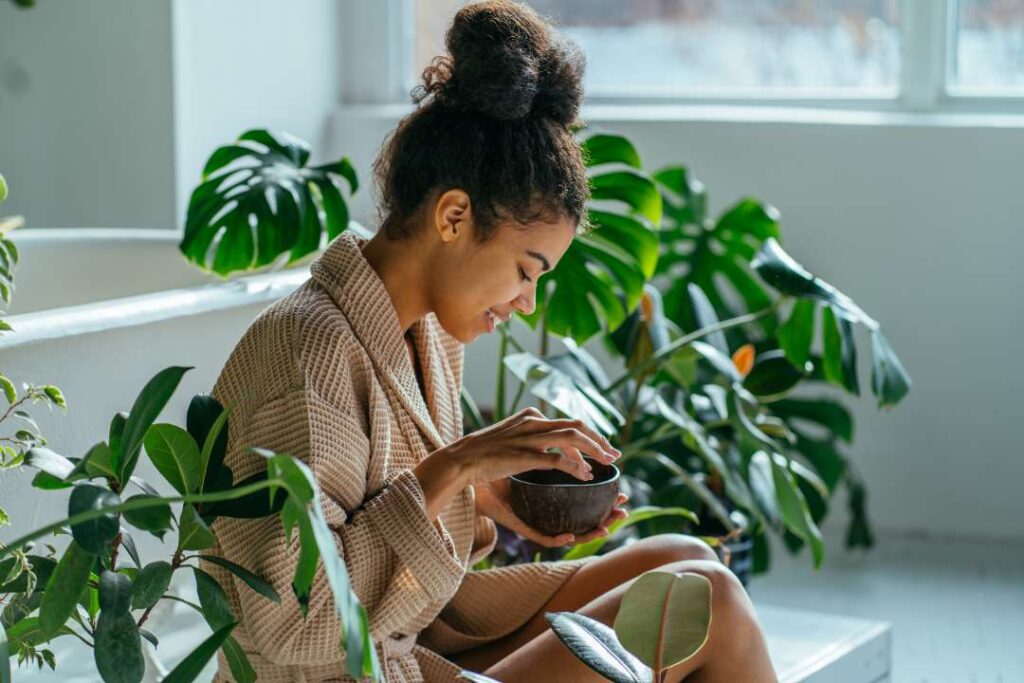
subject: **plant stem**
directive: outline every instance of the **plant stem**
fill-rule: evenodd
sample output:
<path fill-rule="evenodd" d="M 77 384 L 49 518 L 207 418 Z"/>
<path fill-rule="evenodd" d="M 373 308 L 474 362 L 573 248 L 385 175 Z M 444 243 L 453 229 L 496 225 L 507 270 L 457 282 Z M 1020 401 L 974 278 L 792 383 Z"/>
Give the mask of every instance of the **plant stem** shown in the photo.
<path fill-rule="evenodd" d="M 677 339 L 619 377 L 610 384 L 604 391 L 608 392 L 615 390 L 633 376 L 640 376 L 682 348 L 703 337 L 718 331 L 740 326 L 754 322 L 775 312 L 783 299 L 781 297 L 768 307 L 758 312 L 747 314 L 713 324 L 683 336 Z"/>
<path fill-rule="evenodd" d="M 499 359 L 497 373 L 494 422 L 498 422 L 506 416 L 505 400 L 505 392 L 506 370 L 504 362 L 505 355 L 507 354 L 509 343 L 509 333 L 502 324 L 499 329 L 501 330 L 501 338 L 499 350 Z"/>
<path fill-rule="evenodd" d="M 547 329 L 547 324 L 546 313 L 541 319 L 540 344 L 540 357 L 543 358 L 548 355 L 549 337 Z M 539 409 L 542 414 L 547 415 L 547 402 L 543 400 L 540 401 Z"/>
<path fill-rule="evenodd" d="M 288 482 L 282 478 L 275 477 L 241 487 L 224 491 L 168 497 L 146 497 L 120 503 L 116 505 L 88 510 L 41 528 L 12 541 L 0 553 L 0 560 L 25 544 L 55 531 L 64 526 L 73 526 L 101 517 L 112 512 L 122 512 L 178 502 L 215 502 L 235 499 L 274 486 L 283 486 L 287 489 Z"/>

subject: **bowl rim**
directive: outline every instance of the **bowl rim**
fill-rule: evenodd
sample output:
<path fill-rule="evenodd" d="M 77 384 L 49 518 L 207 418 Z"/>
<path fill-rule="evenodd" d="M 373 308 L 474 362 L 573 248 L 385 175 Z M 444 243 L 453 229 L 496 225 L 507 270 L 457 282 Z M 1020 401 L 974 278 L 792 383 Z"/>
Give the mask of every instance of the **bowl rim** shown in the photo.
<path fill-rule="evenodd" d="M 621 471 L 614 462 L 604 465 L 614 468 L 614 475 L 610 478 L 599 481 L 584 482 L 582 481 L 578 484 L 545 484 L 527 481 L 519 478 L 517 475 L 510 475 L 509 479 L 521 485 L 551 488 L 566 487 L 580 488 L 584 487 L 606 485 L 616 481 L 621 477 Z M 531 472 L 536 470 L 527 470 Z"/>

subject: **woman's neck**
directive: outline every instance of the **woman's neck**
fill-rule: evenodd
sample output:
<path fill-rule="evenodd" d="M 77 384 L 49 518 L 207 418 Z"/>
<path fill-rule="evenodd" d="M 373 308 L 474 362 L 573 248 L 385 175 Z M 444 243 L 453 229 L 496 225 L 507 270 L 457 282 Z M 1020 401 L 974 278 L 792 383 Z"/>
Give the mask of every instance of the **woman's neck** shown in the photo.
<path fill-rule="evenodd" d="M 401 329 L 406 333 L 413 323 L 431 311 L 426 293 L 426 275 L 422 248 L 418 247 L 414 238 L 404 241 L 394 241 L 387 238 L 383 231 L 378 231 L 362 248 L 363 255 L 382 281 L 397 312 Z"/>

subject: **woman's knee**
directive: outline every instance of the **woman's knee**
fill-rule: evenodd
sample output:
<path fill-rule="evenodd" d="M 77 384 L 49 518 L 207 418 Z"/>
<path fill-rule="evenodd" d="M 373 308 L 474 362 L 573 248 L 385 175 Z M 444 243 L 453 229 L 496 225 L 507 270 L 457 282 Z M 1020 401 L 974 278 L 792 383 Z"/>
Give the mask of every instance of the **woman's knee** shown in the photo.
<path fill-rule="evenodd" d="M 745 588 L 733 572 L 719 561 L 697 560 L 689 560 L 670 564 L 660 568 L 661 571 L 670 571 L 677 574 L 686 572 L 701 575 L 709 581 L 711 588 L 712 614 L 722 622 L 727 622 L 730 631 L 747 626 L 758 629 L 755 609 Z"/>
<path fill-rule="evenodd" d="M 642 539 L 629 545 L 624 548 L 635 568 L 637 574 L 666 565 L 678 562 L 699 560 L 710 562 L 718 562 L 718 558 L 714 550 L 705 542 L 693 536 L 673 533 L 669 534 L 660 534 Z"/>

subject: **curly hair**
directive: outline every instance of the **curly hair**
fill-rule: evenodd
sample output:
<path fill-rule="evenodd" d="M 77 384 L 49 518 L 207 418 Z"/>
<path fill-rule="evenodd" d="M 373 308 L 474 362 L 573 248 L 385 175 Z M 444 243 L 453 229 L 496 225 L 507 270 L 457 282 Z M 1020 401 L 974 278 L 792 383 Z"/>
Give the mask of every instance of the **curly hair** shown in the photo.
<path fill-rule="evenodd" d="M 470 197 L 477 237 L 482 243 L 491 237 L 501 221 L 511 220 L 523 224 L 542 219 L 570 218 L 581 232 L 587 231 L 586 204 L 590 194 L 583 151 L 573 132 L 582 124 L 577 118 L 583 94 L 582 83 L 585 59 L 576 45 L 560 36 L 530 7 L 508 0 L 494 0 L 467 5 L 457 13 L 446 35 L 447 54 L 435 58 L 422 74 L 422 82 L 410 93 L 418 108 L 403 118 L 385 142 L 373 166 L 383 229 L 391 240 L 409 238 L 416 229 L 412 218 L 428 198 L 451 188 L 462 188 Z"/>

